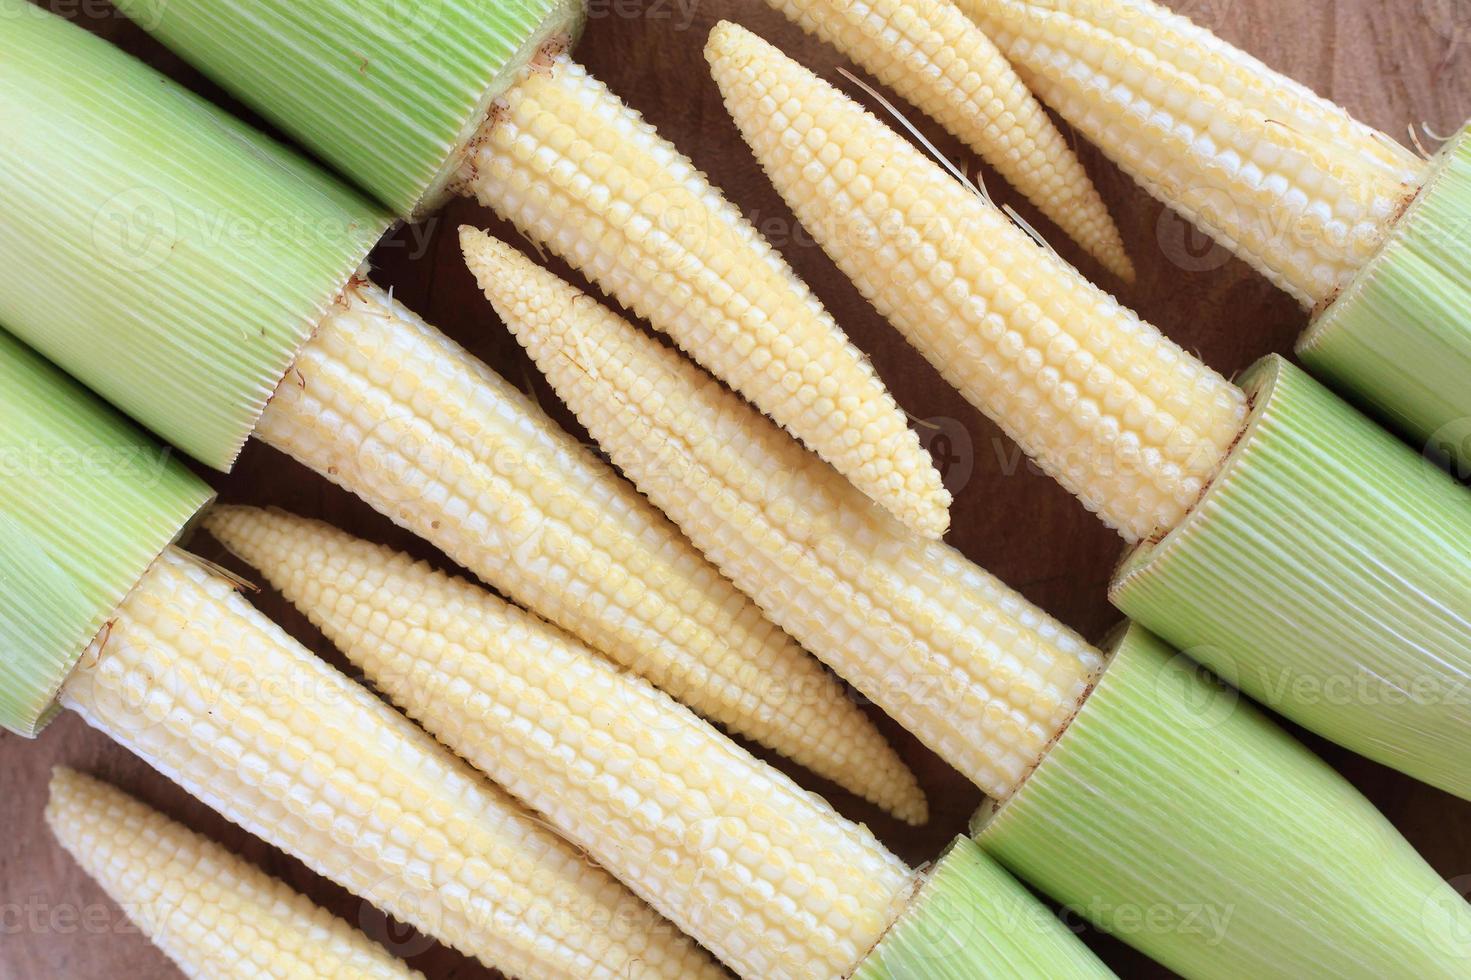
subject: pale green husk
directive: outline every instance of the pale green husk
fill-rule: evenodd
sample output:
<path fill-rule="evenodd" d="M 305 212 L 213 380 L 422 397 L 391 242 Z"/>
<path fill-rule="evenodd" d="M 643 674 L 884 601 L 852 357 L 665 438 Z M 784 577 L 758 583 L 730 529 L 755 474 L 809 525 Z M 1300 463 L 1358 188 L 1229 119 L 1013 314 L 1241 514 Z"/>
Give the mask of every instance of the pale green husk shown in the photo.
<path fill-rule="evenodd" d="M 1275 355 L 1256 365 L 1242 382 L 1255 402 L 1246 431 L 1195 510 L 1159 544 L 1142 546 L 1125 562 L 1111 588 L 1111 598 L 1120 609 L 1257 699 L 1300 724 L 1355 751 L 1465 798 L 1471 794 L 1471 493 L 1296 368 Z"/>
<path fill-rule="evenodd" d="M 1471 913 L 1462 897 L 1444 883 L 1378 811 L 1340 776 L 1241 697 L 1137 625 L 1117 638 L 1112 663 L 1059 742 L 1008 803 L 978 814 L 974 829 L 982 847 L 1064 905 L 1183 975 L 1194 978 L 1434 978 L 1464 977 L 1471 968 Z"/>
<path fill-rule="evenodd" d="M 0 1 L 0 322 L 63 368 L 180 449 L 219 469 L 229 468 L 296 353 L 390 222 L 391 218 L 319 170 L 90 33 L 21 0 Z"/>
<path fill-rule="evenodd" d="M 853 974 L 853 980 L 1031 980 L 1109 978 L 1116 976 L 1044 905 L 970 840 L 959 837 L 936 862 L 910 906 Z"/>
<path fill-rule="evenodd" d="M 118 6 L 151 33 L 337 169 L 404 217 L 416 219 L 439 207 L 460 164 L 464 148 L 485 119 L 492 101 L 509 87 L 542 45 L 560 40 L 570 45 L 581 31 L 585 12 L 582 0 L 251 0 L 119 0 Z"/>
<path fill-rule="evenodd" d="M 1471 129 L 1464 129 L 1440 152 L 1427 185 L 1391 231 L 1388 243 L 1299 340 L 1297 352 L 1310 369 L 1429 450 L 1471 467 Z"/>
<path fill-rule="evenodd" d="M 0 331 L 0 726 L 30 738 L 51 716 L 56 693 L 82 652 L 149 566 L 212 498 L 212 492 L 173 457 L 70 379 L 9 335 Z"/>

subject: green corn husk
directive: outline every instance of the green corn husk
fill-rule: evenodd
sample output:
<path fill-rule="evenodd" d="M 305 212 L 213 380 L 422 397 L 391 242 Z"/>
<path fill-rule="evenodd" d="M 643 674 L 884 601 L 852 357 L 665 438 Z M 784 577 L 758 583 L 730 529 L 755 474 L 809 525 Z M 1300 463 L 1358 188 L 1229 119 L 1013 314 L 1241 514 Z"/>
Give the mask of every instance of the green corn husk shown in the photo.
<path fill-rule="evenodd" d="M 1471 466 L 1471 127 L 1451 140 L 1436 159 L 1430 180 L 1390 234 L 1387 244 L 1337 299 L 1313 323 L 1298 342 L 1297 353 L 1310 368 L 1432 452 Z"/>
<path fill-rule="evenodd" d="M 1241 697 L 1140 627 L 1132 626 L 1112 643 L 1113 660 L 1079 714 L 1035 772 L 1008 802 L 978 814 L 973 830 L 984 849 L 1052 897 L 1184 976 L 1195 978 L 1437 978 L 1464 977 L 1471 968 L 1471 910 L 1374 807 L 1345 780 Z"/>
<path fill-rule="evenodd" d="M 504 92 L 543 45 L 561 40 L 571 45 L 581 32 L 586 11 L 581 0 L 311 0 L 255 0 L 247 5 L 234 0 L 117 0 L 124 13 L 327 162 L 407 219 L 416 220 L 441 205 L 468 143 L 484 121 L 494 99 Z"/>
<path fill-rule="evenodd" d="M 970 840 L 958 837 L 937 861 L 910 906 L 853 974 L 853 980 L 1006 980 L 1104 980 L 1115 976 L 1055 915 Z"/>
<path fill-rule="evenodd" d="M 0 1 L 0 317 L 16 335 L 181 450 L 218 469 L 229 468 L 299 348 L 389 224 L 390 218 L 325 174 L 92 34 L 21 0 Z"/>
<path fill-rule="evenodd" d="M 212 498 L 212 491 L 171 456 L 69 378 L 7 334 L 0 332 L 0 726 L 32 738 L 53 715 L 55 695 L 83 651 L 157 556 L 178 537 Z"/>
<path fill-rule="evenodd" d="M 1471 493 L 1283 359 L 1273 356 L 1255 365 L 1242 382 L 1255 403 L 1244 435 L 1193 512 L 1159 543 L 1142 545 L 1123 565 L 1110 590 L 1115 606 L 1258 700 L 1327 738 L 1466 799 L 1471 794 Z"/>

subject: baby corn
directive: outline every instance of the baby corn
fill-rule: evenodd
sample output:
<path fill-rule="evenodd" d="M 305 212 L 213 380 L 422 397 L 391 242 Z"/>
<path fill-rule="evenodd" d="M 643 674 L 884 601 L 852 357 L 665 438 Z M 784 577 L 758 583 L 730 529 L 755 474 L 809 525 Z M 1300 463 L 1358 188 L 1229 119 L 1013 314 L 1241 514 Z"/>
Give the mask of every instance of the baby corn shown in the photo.
<path fill-rule="evenodd" d="M 913 778 L 838 684 L 733 588 L 635 491 L 555 428 L 531 403 L 384 292 L 352 275 L 388 217 L 337 181 L 83 29 L 20 0 L 1 1 L 0 116 L 14 121 L 15 140 L 0 140 L 0 312 L 18 335 L 195 457 L 226 469 L 253 432 L 358 495 L 505 592 L 724 724 L 913 821 L 923 821 L 926 807 Z M 531 0 L 503 9 L 457 0 L 426 11 L 468 31 L 464 48 L 435 47 L 423 72 L 385 55 L 374 71 L 405 73 L 429 100 L 489 83 L 482 59 L 516 56 L 518 32 L 577 21 L 576 3 Z M 260 29 L 269 35 L 215 52 L 249 66 L 290 50 L 292 24 L 326 45 L 327 11 L 259 0 L 248 19 L 209 0 L 182 0 L 151 12 L 170 37 L 215 38 L 214 15 L 245 35 Z M 896 407 L 877 412 L 863 392 L 883 390 L 850 347 L 829 337 L 837 352 L 817 363 L 845 389 L 817 406 L 860 456 L 874 452 L 886 431 L 904 439 L 932 471 Z M 73 633 L 57 652 L 64 670 L 160 549 L 160 545 L 133 554 L 86 610 L 51 611 L 40 628 Z M 353 1 L 342 21 L 371 35 L 419 6 Z M 417 129 L 397 151 L 374 159 L 412 187 L 425 154 Z M 773 284 L 801 287 L 758 238 L 734 233 Z M 0 683 L 0 722 L 43 712 L 55 688 L 18 707 Z M 720 267 L 740 295 L 729 303 L 772 299 L 733 266 Z M 417 107 L 442 134 L 453 107 Z M 677 157 L 639 125 L 626 138 Z M 591 126 L 618 101 L 609 96 L 588 105 Z M 481 111 L 453 141 L 457 153 L 483 121 Z M 376 87 L 381 75 L 359 76 L 357 55 L 347 83 Z M 530 111 L 507 118 L 537 130 L 545 118 Z M 794 388 L 814 370 L 803 360 L 802 373 L 781 374 Z M 802 333 L 788 317 L 772 328 L 792 338 Z M 569 66 L 557 76 L 580 77 L 579 89 L 601 89 Z M 223 224 L 270 234 L 220 236 Z M 832 328 L 813 300 L 801 308 Z M 754 365 L 762 353 L 735 345 Z M 851 353 L 857 374 L 839 368 Z M 283 68 L 270 82 L 296 76 Z"/>
<path fill-rule="evenodd" d="M 732 113 L 771 177 L 801 215 L 852 209 L 859 232 L 823 240 L 830 253 L 892 321 L 920 340 L 943 371 L 1069 488 L 1137 545 L 1110 584 L 1115 605 L 1245 691 L 1318 733 L 1451 792 L 1471 793 L 1462 765 L 1468 724 L 1460 697 L 1402 697 L 1407 686 L 1458 690 L 1471 662 L 1461 611 L 1467 608 L 1463 553 L 1471 501 L 1463 487 L 1280 358 L 1270 356 L 1231 386 L 1009 226 L 981 199 L 837 91 L 747 32 L 721 24 L 706 51 Z M 1338 339 L 1394 342 L 1442 379 L 1457 361 L 1458 312 L 1435 329 L 1407 320 L 1360 321 Z M 1410 211 L 1435 217 L 1414 234 L 1433 235 L 1464 205 L 1459 149 L 1439 163 L 1440 199 L 1432 186 Z M 1412 275 L 1395 275 L 1432 254 L 1458 262 L 1443 242 L 1418 256 L 1390 249 L 1375 258 L 1396 292 L 1414 288 Z M 1310 691 L 1358 677 L 1376 692 L 1328 702 Z M 804 109 L 797 120 L 762 108 L 774 91 Z M 1353 294 L 1374 288 L 1363 278 L 1324 315 L 1329 319 Z"/>
<path fill-rule="evenodd" d="M 519 976 L 587 978 L 720 976 L 703 954 L 626 890 L 399 714 L 299 646 L 237 594 L 233 585 L 179 551 L 168 551 L 153 565 L 86 653 L 62 690 L 61 702 L 228 818 L 387 912 L 494 968 Z"/>
<path fill-rule="evenodd" d="M 317 522 L 246 508 L 222 508 L 207 520 L 213 534 L 271 581 L 413 718 L 540 813 L 743 976 L 771 980 L 849 976 L 911 897 L 914 876 L 864 828 L 847 823 L 819 799 L 757 760 L 645 682 L 623 673 L 560 631 L 468 583 Z"/>
<path fill-rule="evenodd" d="M 191 978 L 206 980 L 233 978 L 423 978 L 349 925 L 213 842 L 172 821 L 110 785 L 60 767 L 52 775 L 46 819 L 54 835 L 104 891 L 118 903 L 141 930 Z"/>
<path fill-rule="evenodd" d="M 989 794 L 1004 798 L 1024 779 L 1074 712 L 1101 662 L 1097 651 L 950 548 L 915 536 L 864 502 L 839 476 L 687 361 L 507 247 L 474 230 L 461 229 L 467 260 L 497 310 L 584 425 L 644 492 L 671 516 L 723 571 L 793 635 Z"/>
<path fill-rule="evenodd" d="M 428 540 L 501 592 L 549 619 L 709 717 L 916 823 L 926 820 L 927 805 L 912 774 L 835 679 L 718 573 L 660 513 L 608 467 L 562 431 L 520 392 L 376 286 L 356 283 L 306 346 L 262 417 L 257 436 L 358 494 L 386 515 Z"/>
<path fill-rule="evenodd" d="M 729 23 L 713 30 L 706 52 L 728 108 L 774 185 L 831 256 L 867 297 L 969 401 L 997 421 L 1042 467 L 1130 541 L 1173 527 L 1193 504 L 1243 427 L 1245 395 L 1035 243 L 973 188 L 966 187 L 861 107 L 759 38 Z"/>
<path fill-rule="evenodd" d="M 949 0 L 767 0 L 805 30 L 834 45 L 966 143 L 1104 267 L 1129 283 L 1136 277 L 1113 220 L 1074 152 L 995 44 Z"/>
<path fill-rule="evenodd" d="M 319 0 L 306 11 L 297 0 L 255 0 L 249 18 L 240 18 L 237 0 L 122 0 L 121 7 L 169 45 L 411 221 L 425 217 L 453 190 L 474 196 L 589 276 L 625 306 L 638 312 L 920 533 L 939 537 L 948 525 L 949 497 L 932 462 L 873 369 L 789 266 L 688 159 L 566 54 L 582 27 L 586 6 L 576 0 L 520 0 L 490 5 L 472 0 L 387 5 L 357 0 Z"/>
<path fill-rule="evenodd" d="M 958 0 L 1025 73 L 1034 90 L 1152 194 L 1202 228 L 1308 307 L 1326 302 L 1347 285 L 1384 242 L 1387 227 L 1406 205 L 1427 172 L 1427 163 L 1382 134 L 1352 119 L 1345 111 L 1151 0 Z"/>
<path fill-rule="evenodd" d="M 947 529 L 950 499 L 931 460 L 870 365 L 786 263 L 690 161 L 597 80 L 563 54 L 539 64 L 505 94 L 471 146 L 463 172 L 463 188 L 567 260 L 622 303 L 671 336 L 682 349 L 742 393 L 916 531 L 937 538 Z"/>

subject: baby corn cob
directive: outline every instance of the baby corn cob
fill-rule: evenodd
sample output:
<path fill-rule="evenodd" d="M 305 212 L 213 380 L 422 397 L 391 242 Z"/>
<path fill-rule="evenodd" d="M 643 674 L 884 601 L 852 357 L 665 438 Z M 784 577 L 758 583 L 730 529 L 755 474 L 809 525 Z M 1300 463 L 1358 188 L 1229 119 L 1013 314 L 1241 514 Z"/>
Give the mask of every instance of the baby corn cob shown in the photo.
<path fill-rule="evenodd" d="M 1025 778 L 1072 715 L 1102 661 L 1086 643 L 943 544 L 920 539 L 869 506 L 838 475 L 688 362 L 503 244 L 471 229 L 461 229 L 467 260 L 496 309 L 585 426 L 646 494 L 670 515 L 724 572 L 795 636 L 987 793 L 1003 799 Z"/>
<path fill-rule="evenodd" d="M 629 308 L 672 337 L 680 347 L 742 393 L 917 532 L 937 538 L 948 528 L 949 495 L 928 455 L 870 365 L 785 262 L 693 164 L 597 80 L 563 54 L 547 59 L 504 95 L 470 148 L 462 174 L 463 188 L 561 256 Z"/>
<path fill-rule="evenodd" d="M 841 94 L 745 31 L 721 24 L 706 49 L 728 106 L 776 184 L 802 216 L 852 209 L 859 232 L 823 241 L 831 254 L 894 323 L 920 337 L 944 372 L 1065 484 L 1138 545 L 1113 580 L 1109 596 L 1116 605 L 1246 691 L 1314 731 L 1454 793 L 1471 794 L 1461 765 L 1468 728 L 1464 702 L 1455 696 L 1403 697 L 1409 687 L 1455 689 L 1471 661 L 1463 630 L 1446 626 L 1467 607 L 1463 557 L 1471 500 L 1463 488 L 1280 359 L 1270 357 L 1244 376 L 1241 389 L 1226 383 L 1046 252 L 1030 245 L 981 200 Z M 1376 690 L 1350 699 L 1324 699 L 1308 692 L 1338 685 L 1348 676 Z M 1456 324 L 1437 335 L 1416 326 L 1405 332 L 1440 345 L 1440 360 L 1454 362 Z M 773 93 L 803 110 L 796 120 L 766 109 Z"/>
<path fill-rule="evenodd" d="M 913 778 L 838 684 L 731 586 L 639 495 L 550 424 L 527 400 L 376 287 L 352 278 L 383 217 L 348 189 L 91 34 L 20 0 L 0 0 L 0 19 L 16 26 L 0 35 L 0 118 L 15 118 L 22 142 L 0 141 L 0 314 L 79 378 L 107 381 L 99 390 L 202 459 L 226 467 L 253 431 L 436 544 L 495 586 L 691 703 L 696 709 L 912 821 L 923 821 L 926 807 Z M 64 669 L 168 540 L 171 532 L 115 570 L 110 600 L 43 619 L 45 630 L 74 633 L 55 651 Z M 291 47 L 278 32 L 304 19 L 298 4 L 255 3 L 249 25 L 207 0 L 180 0 L 167 10 L 175 26 L 210 11 L 243 28 L 274 24 L 262 52 Z M 576 9 L 560 0 L 532 0 L 474 35 L 484 44 L 535 23 L 549 28 Z M 226 248 L 216 232 L 220 221 L 271 230 L 269 243 Z M 395 18 L 379 4 L 354 0 L 363 16 L 346 18 L 371 33 Z M 494 13 L 469 0 L 434 9 L 460 26 Z M 491 53 L 469 39 L 453 56 L 455 72 L 487 80 L 464 63 Z M 89 167 L 59 190 L 53 175 L 81 160 Z M 134 264 L 118 264 L 137 237 L 151 250 Z M 137 360 L 168 367 L 162 374 L 127 370 Z M 412 184 L 403 157 L 381 162 Z M 25 710 L 33 719 L 52 699 L 52 689 Z M 15 714 L 0 684 L 0 721 Z M 511 58 L 518 45 L 490 45 Z M 127 352 L 99 360 L 97 349 Z"/>
<path fill-rule="evenodd" d="M 713 964 L 642 903 L 399 714 L 313 656 L 253 609 L 227 582 L 181 552 L 170 550 L 158 559 L 85 654 L 61 692 L 61 702 L 248 831 L 300 858 L 317 871 L 390 913 L 491 966 L 519 976 L 583 978 L 719 976 Z"/>
<path fill-rule="evenodd" d="M 577 0 L 522 0 L 488 5 L 478 0 L 383 5 L 373 0 L 319 0 L 306 12 L 296 0 L 255 0 L 249 18 L 240 18 L 237 0 L 123 0 L 122 6 L 154 34 L 409 219 L 422 218 L 452 190 L 473 195 L 580 269 L 626 306 L 638 312 L 920 533 L 939 537 L 948 525 L 949 494 L 904 415 L 868 363 L 793 271 L 694 165 L 565 53 L 581 29 L 585 5 Z"/>
<path fill-rule="evenodd" d="M 634 489 L 562 431 L 520 392 L 374 285 L 359 282 L 324 321 L 271 401 L 256 433 L 260 438 L 363 497 L 392 519 L 428 540 L 500 591 L 570 632 L 702 713 L 917 824 L 927 819 L 926 802 L 913 775 L 837 681 L 732 586 Z"/>
<path fill-rule="evenodd" d="M 804 29 L 838 48 L 966 143 L 1104 267 L 1129 283 L 1136 277 L 1118 231 L 1103 202 L 1072 149 L 994 43 L 949 0 L 767 0 L 773 6 Z"/>
<path fill-rule="evenodd" d="M 713 30 L 706 52 L 729 111 L 776 187 L 835 261 L 869 299 L 972 403 L 998 422 L 1043 468 L 1131 542 L 1173 527 L 1194 503 L 1243 427 L 1245 395 L 1035 243 L 987 201 L 841 93 L 749 32 L 728 23 Z"/>
<path fill-rule="evenodd" d="M 854 825 L 638 678 L 628 676 L 562 632 L 470 584 L 317 522 L 246 508 L 221 508 L 207 520 L 212 533 L 277 586 L 386 693 L 435 735 L 520 797 L 743 976 L 761 980 L 848 977 L 907 903 L 914 883 L 911 872 L 864 828 Z"/>
<path fill-rule="evenodd" d="M 1382 134 L 1352 119 L 1345 111 L 1150 0 L 958 0 L 1024 72 L 1033 89 L 1151 193 L 1201 227 L 1306 306 L 1329 302 L 1382 246 L 1388 229 L 1425 177 L 1428 164 Z"/>
<path fill-rule="evenodd" d="M 57 768 L 52 777 L 45 819 L 59 841 L 155 944 L 191 978 L 423 978 L 349 925 L 213 842 L 168 819 L 114 787 L 66 768 Z"/>

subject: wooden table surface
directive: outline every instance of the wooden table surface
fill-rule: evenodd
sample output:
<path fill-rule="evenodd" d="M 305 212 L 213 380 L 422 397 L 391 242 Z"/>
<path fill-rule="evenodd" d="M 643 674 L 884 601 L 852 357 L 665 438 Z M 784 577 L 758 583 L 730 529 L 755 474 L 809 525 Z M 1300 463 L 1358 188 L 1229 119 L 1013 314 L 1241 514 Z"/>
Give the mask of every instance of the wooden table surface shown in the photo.
<path fill-rule="evenodd" d="M 1117 620 L 1103 592 L 1121 543 L 1053 482 L 1029 469 L 997 429 L 960 399 L 866 304 L 799 227 L 759 171 L 723 109 L 700 52 L 708 31 L 721 18 L 737 19 L 831 79 L 844 60 L 755 0 L 592 0 L 593 17 L 577 55 L 707 171 L 805 277 L 913 415 L 937 423 L 946 438 L 937 446 L 956 495 L 950 542 L 1064 621 L 1095 637 Z M 42 822 L 47 772 L 61 763 L 104 777 L 237 851 L 390 944 L 433 978 L 488 976 L 481 966 L 388 922 L 359 900 L 246 835 L 71 715 L 63 717 L 34 742 L 0 733 L 0 980 L 107 977 L 116 980 L 178 975 L 53 841 Z M 1346 106 L 1367 122 L 1402 140 L 1413 123 L 1447 134 L 1471 113 L 1471 53 L 1459 42 L 1471 36 L 1471 1 L 1453 0 L 1168 0 L 1170 4 Z M 1121 227 L 1140 277 L 1120 298 L 1228 376 L 1269 351 L 1288 352 L 1305 319 L 1292 302 L 1153 201 L 1086 144 L 1079 149 Z M 514 382 L 529 388 L 558 419 L 581 434 L 478 294 L 458 255 L 453 229 L 463 221 L 485 225 L 512 241 L 516 235 L 475 205 L 461 200 L 425 226 L 396 233 L 377 250 L 375 278 Z M 1376 802 L 1439 871 L 1449 879 L 1471 874 L 1471 806 L 1316 739 L 1307 740 Z M 225 500 L 282 506 L 428 557 L 433 552 L 356 500 L 266 447 L 252 443 L 232 477 L 209 476 Z M 798 771 L 795 778 L 829 795 L 845 814 L 866 821 L 904 859 L 922 863 L 964 827 L 980 796 L 969 783 L 884 719 L 930 795 L 934 818 L 926 828 L 909 829 Z M 49 4 L 215 99 L 220 95 L 101 0 L 54 0 Z M 1169 975 L 1129 949 L 1069 919 L 1122 976 Z M 1012 202 L 1091 277 L 1103 274 L 990 173 L 985 174 L 995 196 Z M 319 636 L 276 595 L 259 595 L 261 608 L 323 655 L 340 664 Z M 972 156 L 917 114 L 919 126 L 951 158 L 975 166 Z M 193 546 L 209 559 L 225 560 L 219 545 L 201 537 Z"/>

